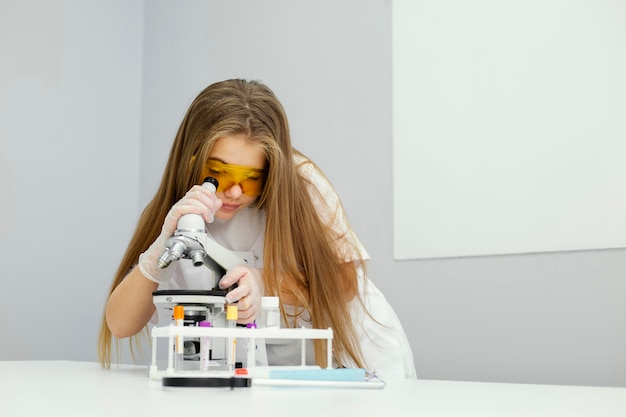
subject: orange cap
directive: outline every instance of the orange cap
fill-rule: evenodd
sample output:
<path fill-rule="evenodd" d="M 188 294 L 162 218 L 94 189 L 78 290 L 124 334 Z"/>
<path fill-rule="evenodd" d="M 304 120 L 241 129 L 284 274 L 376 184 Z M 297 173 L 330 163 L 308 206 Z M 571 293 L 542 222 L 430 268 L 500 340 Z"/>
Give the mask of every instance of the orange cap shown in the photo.
<path fill-rule="evenodd" d="M 173 311 L 173 316 L 174 320 L 183 319 L 184 319 L 184 306 L 180 305 L 175 305 Z"/>

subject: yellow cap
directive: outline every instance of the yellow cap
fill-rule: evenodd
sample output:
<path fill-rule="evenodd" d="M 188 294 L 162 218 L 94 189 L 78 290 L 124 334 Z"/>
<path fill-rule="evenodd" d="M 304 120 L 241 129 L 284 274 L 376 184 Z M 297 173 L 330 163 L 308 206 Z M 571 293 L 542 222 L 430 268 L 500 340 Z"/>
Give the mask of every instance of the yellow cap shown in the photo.
<path fill-rule="evenodd" d="M 227 306 L 227 311 L 226 316 L 227 320 L 237 320 L 238 318 L 238 310 L 237 306 L 233 305 L 229 305 L 231 306 Z"/>
<path fill-rule="evenodd" d="M 173 311 L 173 316 L 174 320 L 183 319 L 184 319 L 184 306 L 180 305 L 175 305 Z"/>

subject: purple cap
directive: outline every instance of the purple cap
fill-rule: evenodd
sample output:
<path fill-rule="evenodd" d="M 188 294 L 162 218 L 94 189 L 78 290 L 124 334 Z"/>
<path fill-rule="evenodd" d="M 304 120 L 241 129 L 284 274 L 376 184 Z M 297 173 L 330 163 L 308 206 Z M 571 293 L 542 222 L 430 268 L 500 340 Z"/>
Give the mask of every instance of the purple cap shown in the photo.
<path fill-rule="evenodd" d="M 246 324 L 246 328 L 250 329 L 251 328 L 256 328 L 256 326 L 257 328 L 256 323 L 252 322 L 254 323 L 248 323 Z"/>
<path fill-rule="evenodd" d="M 200 327 L 212 327 L 210 321 L 200 321 L 199 324 Z"/>

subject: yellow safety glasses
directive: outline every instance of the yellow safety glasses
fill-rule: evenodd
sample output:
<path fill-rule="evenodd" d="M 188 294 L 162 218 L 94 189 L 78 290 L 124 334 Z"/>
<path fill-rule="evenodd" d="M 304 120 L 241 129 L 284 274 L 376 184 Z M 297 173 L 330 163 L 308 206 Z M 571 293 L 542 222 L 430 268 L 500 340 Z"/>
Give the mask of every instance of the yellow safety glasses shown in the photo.
<path fill-rule="evenodd" d="M 261 169 L 241 166 L 228 164 L 210 158 L 204 165 L 203 174 L 203 178 L 208 177 L 213 177 L 218 180 L 219 185 L 217 191 L 223 192 L 235 185 L 239 185 L 243 193 L 249 196 L 257 196 L 261 193 L 264 184 L 265 170 Z"/>

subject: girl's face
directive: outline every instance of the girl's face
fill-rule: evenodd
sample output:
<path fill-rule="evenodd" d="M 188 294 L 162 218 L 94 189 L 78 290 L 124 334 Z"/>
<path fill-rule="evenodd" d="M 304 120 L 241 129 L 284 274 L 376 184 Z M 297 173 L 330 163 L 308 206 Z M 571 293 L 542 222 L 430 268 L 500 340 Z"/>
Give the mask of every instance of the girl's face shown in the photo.
<path fill-rule="evenodd" d="M 216 195 L 222 200 L 223 204 L 219 211 L 215 214 L 216 219 L 229 220 L 239 211 L 253 204 L 263 189 L 265 175 L 266 161 L 264 149 L 261 145 L 249 141 L 246 135 L 240 135 L 226 136 L 219 138 L 213 146 L 203 172 L 203 177 L 211 176 L 217 179 L 219 183 Z"/>

